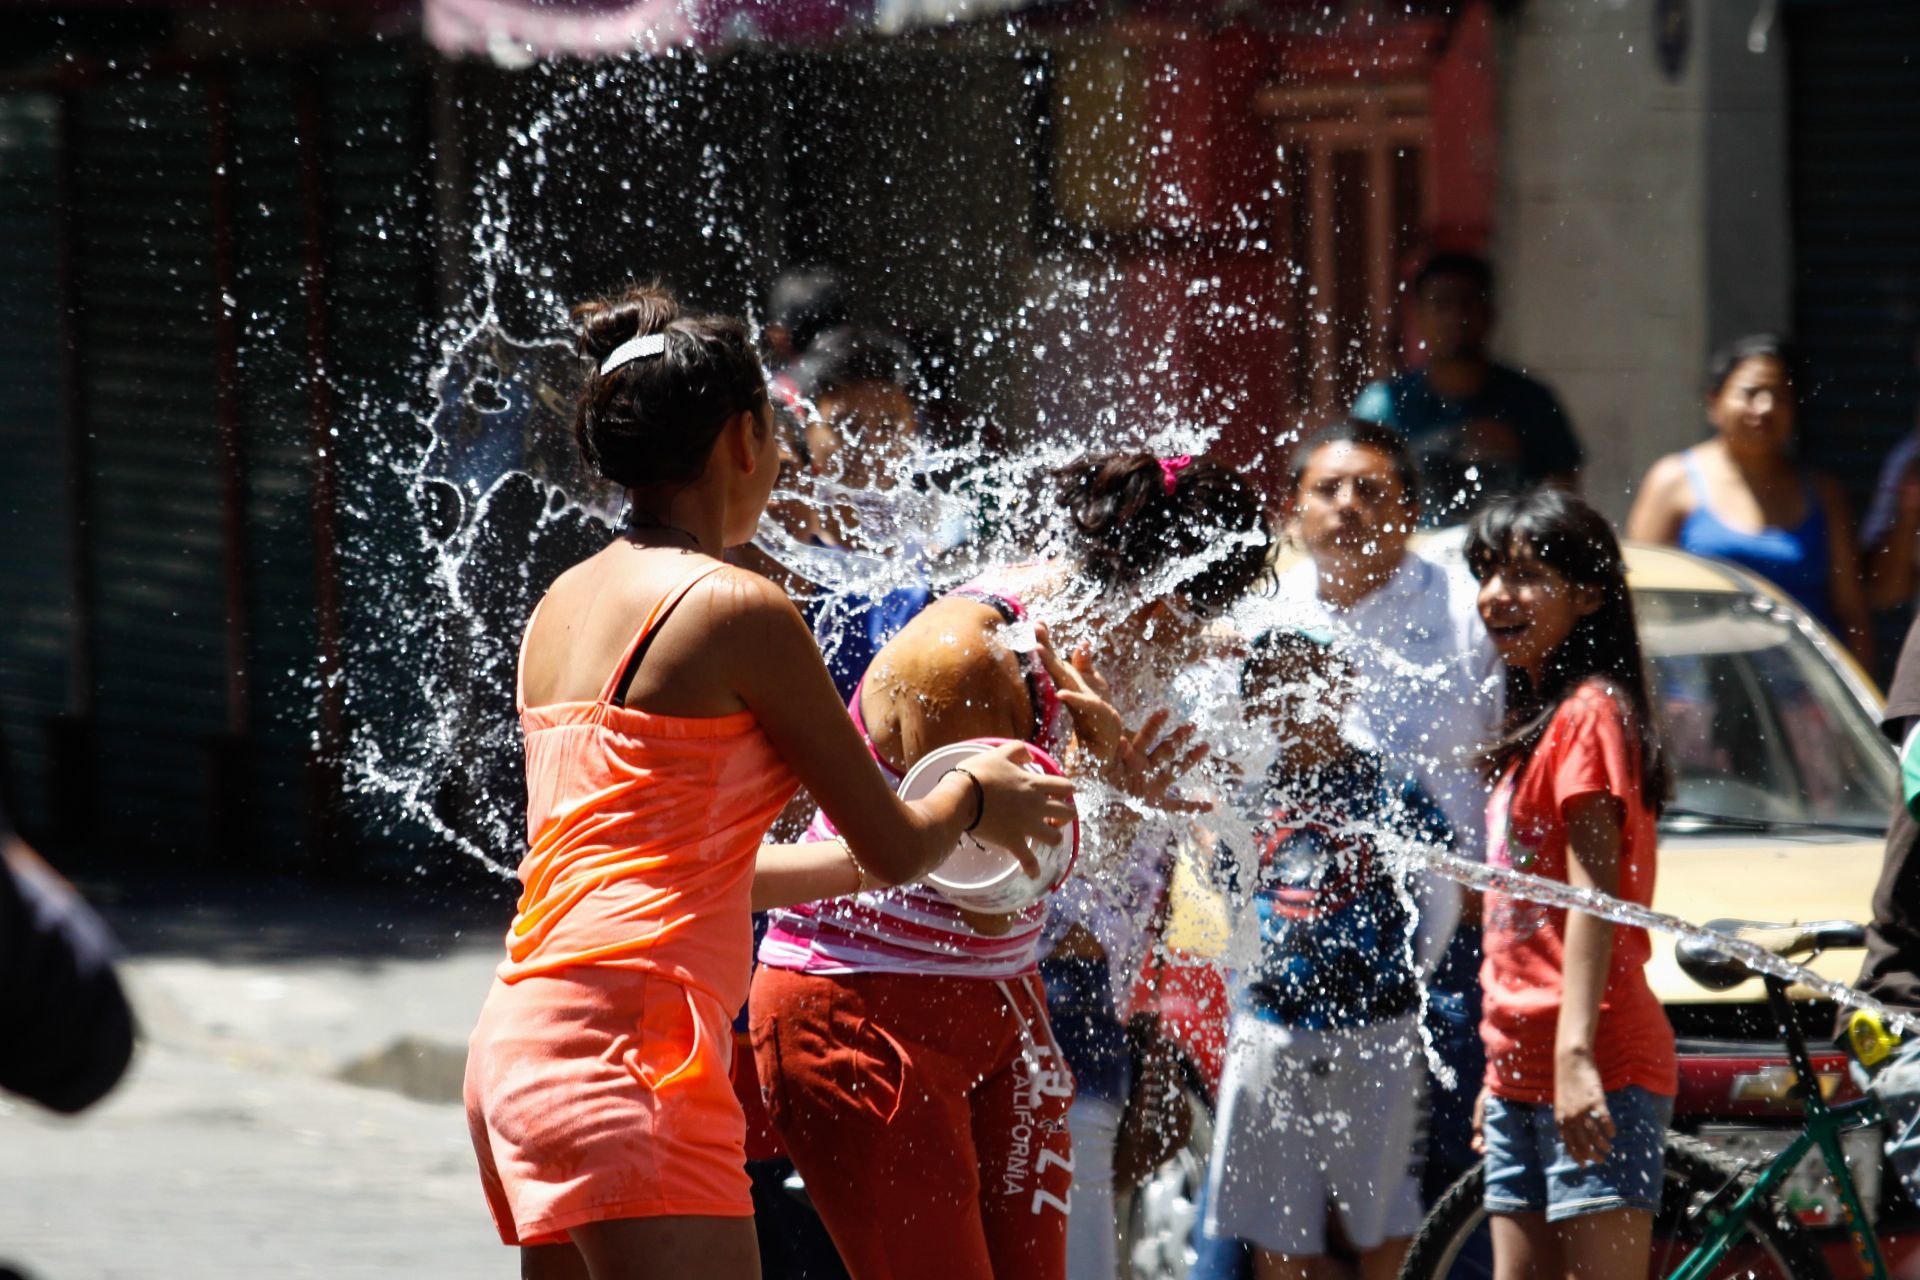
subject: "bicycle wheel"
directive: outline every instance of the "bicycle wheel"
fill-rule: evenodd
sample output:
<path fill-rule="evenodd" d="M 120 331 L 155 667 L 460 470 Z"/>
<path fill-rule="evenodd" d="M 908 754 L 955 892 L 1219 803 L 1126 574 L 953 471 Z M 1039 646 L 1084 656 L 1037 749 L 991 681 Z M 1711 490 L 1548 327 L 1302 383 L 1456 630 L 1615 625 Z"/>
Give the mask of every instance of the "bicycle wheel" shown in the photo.
<path fill-rule="evenodd" d="M 1666 1186 L 1655 1226 L 1651 1276 L 1665 1277 L 1678 1267 L 1700 1241 L 1702 1224 L 1689 1214 L 1724 1187 L 1734 1184 L 1727 1204 L 1753 1183 L 1758 1175 L 1698 1139 L 1669 1133 L 1665 1151 Z M 1751 1277 L 1760 1280 L 1831 1280 L 1821 1251 L 1791 1214 L 1771 1200 L 1758 1204 L 1745 1220 L 1732 1248 L 1711 1274 L 1711 1280 Z"/>
<path fill-rule="evenodd" d="M 1654 1224 L 1649 1280 L 1665 1280 L 1700 1242 L 1701 1230 L 1688 1214 L 1730 1183 L 1740 1183 L 1736 1196 L 1755 1176 L 1696 1139 L 1669 1133 L 1665 1153 L 1665 1181 L 1661 1205 Z M 1491 1276 L 1483 1167 L 1476 1166 L 1438 1200 L 1415 1238 L 1402 1271 L 1402 1280 L 1479 1280 Z M 1771 1203 L 1759 1205 L 1743 1224 L 1732 1248 L 1711 1274 L 1711 1280 L 1831 1280 L 1819 1249 L 1793 1218 Z"/>
<path fill-rule="evenodd" d="M 1401 1272 L 1401 1280 L 1481 1280 L 1492 1275 L 1487 1226 L 1488 1215 L 1484 1206 L 1485 1177 L 1484 1164 L 1477 1164 L 1459 1179 L 1435 1202 L 1411 1244 Z"/>

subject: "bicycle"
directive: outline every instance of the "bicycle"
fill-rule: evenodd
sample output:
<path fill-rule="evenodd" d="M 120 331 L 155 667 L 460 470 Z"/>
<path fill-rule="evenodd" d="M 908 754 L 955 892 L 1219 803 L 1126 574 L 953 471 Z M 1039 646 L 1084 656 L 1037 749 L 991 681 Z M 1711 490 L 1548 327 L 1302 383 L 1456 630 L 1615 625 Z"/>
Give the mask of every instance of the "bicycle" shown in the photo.
<path fill-rule="evenodd" d="M 1648 1275 L 1666 1280 L 1721 1280 L 1744 1277 L 1784 1280 L 1831 1280 L 1822 1252 L 1796 1218 L 1778 1203 L 1776 1194 L 1806 1154 L 1817 1148 L 1834 1182 L 1856 1256 L 1869 1280 L 1887 1280 L 1888 1268 L 1841 1148 L 1841 1134 L 1881 1124 L 1884 1115 L 1874 1094 L 1833 1106 L 1822 1095 L 1803 1034 L 1793 1014 L 1784 979 L 1759 973 L 1703 940 L 1683 939 L 1676 947 L 1676 959 L 1690 978 L 1711 990 L 1726 990 L 1756 975 L 1764 980 L 1769 1008 L 1796 1081 L 1792 1091 L 1803 1107 L 1804 1127 L 1780 1153 L 1757 1170 L 1685 1135 L 1668 1133 L 1665 1154 L 1665 1184 L 1654 1226 L 1654 1248 Z M 1437 1200 L 1411 1246 L 1401 1280 L 1467 1280 L 1486 1275 L 1484 1247 L 1471 1247 L 1489 1217 L 1484 1207 L 1484 1166 L 1474 1167 Z M 1787 926 L 1721 919 L 1708 927 L 1790 960 L 1864 945 L 1864 926 L 1844 921 Z"/>

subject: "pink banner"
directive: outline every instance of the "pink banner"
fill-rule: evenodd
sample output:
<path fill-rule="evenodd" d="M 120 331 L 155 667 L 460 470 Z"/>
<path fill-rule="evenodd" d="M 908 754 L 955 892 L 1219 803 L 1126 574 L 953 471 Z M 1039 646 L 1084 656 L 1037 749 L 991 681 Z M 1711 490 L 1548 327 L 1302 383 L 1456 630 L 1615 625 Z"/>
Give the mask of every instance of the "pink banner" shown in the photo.
<path fill-rule="evenodd" d="M 825 39 L 873 21 L 875 0 L 606 0 L 424 0 L 424 25 L 428 41 L 447 53 L 481 53 L 509 66 L 551 56 L 616 57 L 632 52 L 655 53 L 682 47 L 701 48 L 749 40 L 792 42 Z"/>

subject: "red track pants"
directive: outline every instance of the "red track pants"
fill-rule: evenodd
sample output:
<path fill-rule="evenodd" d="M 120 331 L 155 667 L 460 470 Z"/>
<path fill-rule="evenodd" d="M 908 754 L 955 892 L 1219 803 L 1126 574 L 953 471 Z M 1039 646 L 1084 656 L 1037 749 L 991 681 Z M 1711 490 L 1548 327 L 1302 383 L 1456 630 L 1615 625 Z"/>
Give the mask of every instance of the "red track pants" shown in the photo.
<path fill-rule="evenodd" d="M 1039 978 L 995 980 L 895 974 L 809 975 L 762 966 L 755 976 L 750 1007 L 756 1062 L 771 1119 L 854 1280 L 1063 1280 L 1072 1160 L 1066 1117 L 1074 1086 L 1049 1029 Z"/>

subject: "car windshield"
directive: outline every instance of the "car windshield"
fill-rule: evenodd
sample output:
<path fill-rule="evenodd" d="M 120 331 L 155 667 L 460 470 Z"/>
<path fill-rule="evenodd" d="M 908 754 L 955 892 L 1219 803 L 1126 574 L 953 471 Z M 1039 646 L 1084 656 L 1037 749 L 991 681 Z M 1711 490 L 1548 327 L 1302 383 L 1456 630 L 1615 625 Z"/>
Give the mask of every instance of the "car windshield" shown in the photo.
<path fill-rule="evenodd" d="M 1740 594 L 1644 590 L 1634 595 L 1675 784 L 1665 824 L 1671 829 L 1754 829 L 1815 828 L 1882 832 L 1898 798 L 1896 758 L 1874 721 L 1830 661 L 1784 610 Z"/>

